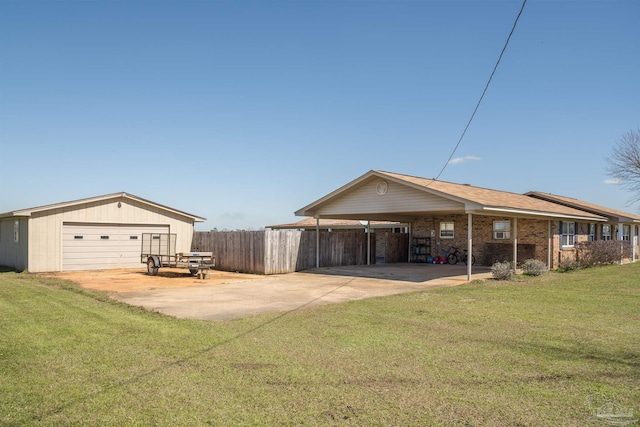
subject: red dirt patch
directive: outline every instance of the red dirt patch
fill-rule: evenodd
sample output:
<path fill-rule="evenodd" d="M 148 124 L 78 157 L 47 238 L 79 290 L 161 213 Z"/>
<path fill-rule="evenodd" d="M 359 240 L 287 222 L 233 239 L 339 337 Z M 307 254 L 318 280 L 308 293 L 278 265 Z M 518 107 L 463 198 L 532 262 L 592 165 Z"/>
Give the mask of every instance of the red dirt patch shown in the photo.
<path fill-rule="evenodd" d="M 162 268 L 156 277 L 147 274 L 146 269 L 123 269 L 88 271 L 59 272 L 43 274 L 43 276 L 65 279 L 78 283 L 81 287 L 89 289 L 112 292 L 130 292 L 166 288 L 187 287 L 235 282 L 261 278 L 262 276 L 211 270 L 207 278 L 203 280 L 191 275 L 188 270 L 182 269 Z"/>

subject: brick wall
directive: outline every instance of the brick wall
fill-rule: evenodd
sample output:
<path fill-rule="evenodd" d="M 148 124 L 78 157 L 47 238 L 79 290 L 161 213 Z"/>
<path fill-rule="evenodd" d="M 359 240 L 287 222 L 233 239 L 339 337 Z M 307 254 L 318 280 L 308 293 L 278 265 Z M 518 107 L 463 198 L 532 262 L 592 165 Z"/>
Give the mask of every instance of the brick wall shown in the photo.
<path fill-rule="evenodd" d="M 529 258 L 534 258 L 547 264 L 549 256 L 549 228 L 551 225 L 551 269 L 558 268 L 562 260 L 575 259 L 576 253 L 574 247 L 560 246 L 560 221 L 518 218 L 517 222 L 518 240 L 518 263 L 522 262 Z M 473 215 L 473 252 L 478 264 L 491 266 L 496 261 L 512 261 L 513 255 L 513 244 L 514 218 L 495 216 L 487 216 Z M 412 236 L 417 237 L 430 237 L 432 229 L 435 235 L 431 240 L 431 256 L 442 255 L 450 246 L 457 246 L 461 251 L 467 248 L 467 215 L 435 215 L 431 216 L 414 218 L 412 222 Z M 493 221 L 509 221 L 511 225 L 511 239 L 494 239 L 493 232 Z M 575 230 L 576 234 L 575 243 L 589 241 L 589 222 L 577 222 Z M 440 238 L 440 222 L 454 222 L 454 235 L 452 239 Z M 618 224 L 612 224 L 612 237 L 614 241 L 618 239 L 615 229 Z M 601 239 L 600 232 L 601 226 L 597 227 L 597 239 Z M 637 251 L 640 253 L 640 240 Z"/>
<path fill-rule="evenodd" d="M 491 265 L 497 261 L 512 260 L 513 246 L 514 219 L 507 217 L 473 215 L 473 252 L 478 264 Z M 415 218 L 412 223 L 412 236 L 417 237 L 430 237 L 432 229 L 436 235 L 432 238 L 432 255 L 442 255 L 450 246 L 456 246 L 462 250 L 467 248 L 468 226 L 468 220 L 467 215 L 436 215 L 425 217 Z M 533 257 L 547 263 L 548 239 L 548 221 L 544 220 L 524 219 L 518 219 L 518 224 L 519 262 L 524 261 L 523 256 Z M 511 225 L 511 239 L 494 239 L 493 230 L 493 221 L 509 221 Z M 454 235 L 452 239 L 440 237 L 440 222 L 454 222 Z"/>

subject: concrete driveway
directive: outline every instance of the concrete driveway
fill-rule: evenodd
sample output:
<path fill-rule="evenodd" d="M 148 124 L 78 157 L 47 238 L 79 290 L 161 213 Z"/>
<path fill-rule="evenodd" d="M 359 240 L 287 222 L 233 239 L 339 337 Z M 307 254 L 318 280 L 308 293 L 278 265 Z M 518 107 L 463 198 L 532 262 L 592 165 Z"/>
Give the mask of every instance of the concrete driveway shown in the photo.
<path fill-rule="evenodd" d="M 305 307 L 422 290 L 433 288 L 459 285 L 467 282 L 466 266 L 422 264 L 381 264 L 365 266 L 328 267 L 281 275 L 257 276 L 221 283 L 175 288 L 162 288 L 112 294 L 113 299 L 180 318 L 215 320 L 226 320 L 269 312 L 286 312 Z M 491 277 L 490 268 L 474 266 L 473 280 Z"/>

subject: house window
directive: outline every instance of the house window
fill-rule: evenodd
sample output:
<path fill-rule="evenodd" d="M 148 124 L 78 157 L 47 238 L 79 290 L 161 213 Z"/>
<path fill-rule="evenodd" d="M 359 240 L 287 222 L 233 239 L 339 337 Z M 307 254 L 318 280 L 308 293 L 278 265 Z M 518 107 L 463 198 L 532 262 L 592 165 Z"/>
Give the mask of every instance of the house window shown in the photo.
<path fill-rule="evenodd" d="M 452 222 L 441 222 L 440 225 L 440 238 L 445 239 L 450 239 L 454 238 L 454 223 Z"/>
<path fill-rule="evenodd" d="M 20 223 L 17 219 L 14 223 L 14 234 L 13 232 L 14 238 L 14 243 L 19 243 L 20 225 Z"/>
<path fill-rule="evenodd" d="M 510 239 L 510 221 L 493 221 L 493 233 L 494 239 Z"/>
<path fill-rule="evenodd" d="M 629 241 L 630 241 L 630 225 L 626 224 L 623 224 L 622 229 L 622 240 Z"/>
<path fill-rule="evenodd" d="M 561 246 L 574 246 L 575 242 L 575 222 L 561 221 Z"/>
<path fill-rule="evenodd" d="M 588 241 L 595 241 L 596 239 L 596 225 L 595 223 L 591 223 L 589 224 L 588 225 L 589 229 L 588 234 Z"/>
<path fill-rule="evenodd" d="M 603 224 L 602 227 L 602 240 L 611 240 L 611 226 L 606 224 Z"/>

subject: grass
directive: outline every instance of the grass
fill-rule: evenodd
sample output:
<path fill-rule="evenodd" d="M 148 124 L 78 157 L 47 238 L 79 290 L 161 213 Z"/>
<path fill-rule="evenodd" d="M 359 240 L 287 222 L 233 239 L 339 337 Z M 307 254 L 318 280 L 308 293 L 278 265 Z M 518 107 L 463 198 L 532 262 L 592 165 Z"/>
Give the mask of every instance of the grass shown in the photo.
<path fill-rule="evenodd" d="M 68 282 L 21 273 L 0 272 L 0 426 L 93 425 L 97 426 L 292 425 L 547 426 L 551 425 L 582 426 L 592 417 L 584 399 L 599 392 L 619 405 L 640 411 L 640 263 L 500 282 L 491 280 L 460 286 L 219 322 L 180 320 L 111 301 L 105 294 L 85 291 Z"/>

